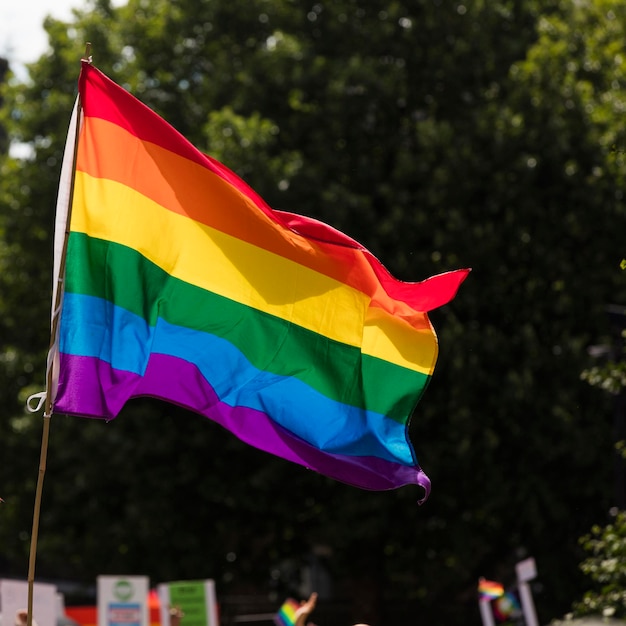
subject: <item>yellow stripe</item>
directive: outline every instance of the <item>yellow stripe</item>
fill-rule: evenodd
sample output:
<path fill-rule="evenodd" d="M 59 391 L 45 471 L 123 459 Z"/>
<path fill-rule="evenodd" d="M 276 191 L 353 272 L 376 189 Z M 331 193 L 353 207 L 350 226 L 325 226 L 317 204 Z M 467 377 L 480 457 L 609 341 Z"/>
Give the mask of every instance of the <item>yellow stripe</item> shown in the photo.
<path fill-rule="evenodd" d="M 438 345 L 436 336 L 429 321 L 424 328 L 414 328 L 401 318 L 395 317 L 378 307 L 370 307 L 367 312 L 365 325 L 363 330 L 362 351 L 366 354 L 377 356 L 386 360 L 426 374 L 433 374 L 438 352 Z M 426 313 L 420 315 L 427 321 Z"/>
<path fill-rule="evenodd" d="M 415 361 L 415 352 L 432 354 L 433 333 L 418 331 L 405 322 L 398 321 L 379 309 L 369 308 L 369 300 L 366 295 L 342 283 L 285 258 L 274 254 L 166 209 L 131 188 L 111 180 L 96 178 L 77 170 L 70 230 L 124 245 L 137 251 L 176 278 L 283 319 L 345 344 L 362 347 L 364 352 L 414 370 L 430 373 L 432 369 L 422 358 Z M 412 347 L 407 357 L 407 345 Z"/>

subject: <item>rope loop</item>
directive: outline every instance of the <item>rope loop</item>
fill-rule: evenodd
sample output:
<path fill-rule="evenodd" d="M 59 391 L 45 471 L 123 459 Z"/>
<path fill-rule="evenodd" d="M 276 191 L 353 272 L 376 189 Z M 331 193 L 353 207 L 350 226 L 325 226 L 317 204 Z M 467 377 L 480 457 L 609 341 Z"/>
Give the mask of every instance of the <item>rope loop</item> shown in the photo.
<path fill-rule="evenodd" d="M 32 413 L 38 412 L 42 407 L 45 401 L 46 397 L 46 391 L 42 391 L 31 395 L 28 398 L 26 404 L 27 410 Z M 36 405 L 31 404 L 35 401 L 37 401 Z"/>

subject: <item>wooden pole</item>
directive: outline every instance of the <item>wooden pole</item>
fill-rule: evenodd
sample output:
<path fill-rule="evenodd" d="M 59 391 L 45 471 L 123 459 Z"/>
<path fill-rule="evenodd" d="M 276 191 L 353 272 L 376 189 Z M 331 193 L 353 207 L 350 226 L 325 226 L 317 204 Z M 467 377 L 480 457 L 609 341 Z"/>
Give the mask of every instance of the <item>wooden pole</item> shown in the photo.
<path fill-rule="evenodd" d="M 45 473 L 50 425 L 50 415 L 45 413 L 44 418 L 38 478 L 36 489 L 31 538 L 28 577 L 28 595 L 27 618 L 27 626 L 32 626 L 33 612 L 33 596 L 36 550 L 37 545 L 40 514 L 43 486 L 43 482 Z"/>
<path fill-rule="evenodd" d="M 32 626 L 33 620 L 33 605 L 35 569 L 43 486 L 46 468 L 51 416 L 53 408 L 54 359 L 49 356 L 47 365 L 46 382 L 46 390 L 38 478 L 36 487 L 30 548 L 28 574 L 27 626 Z M 81 115 L 81 105 L 79 96 L 77 103 L 74 131 L 74 141 L 70 188 L 67 211 L 67 216 L 58 275 L 54 278 L 58 281 L 55 298 L 53 303 L 49 355 L 53 354 L 57 344 L 60 311 L 63 294 L 63 284 L 65 272 L 67 244 L 69 239 L 71 210 L 74 192 L 75 175 Z M 89 54 L 91 46 L 88 42 L 84 60 L 91 61 Z"/>

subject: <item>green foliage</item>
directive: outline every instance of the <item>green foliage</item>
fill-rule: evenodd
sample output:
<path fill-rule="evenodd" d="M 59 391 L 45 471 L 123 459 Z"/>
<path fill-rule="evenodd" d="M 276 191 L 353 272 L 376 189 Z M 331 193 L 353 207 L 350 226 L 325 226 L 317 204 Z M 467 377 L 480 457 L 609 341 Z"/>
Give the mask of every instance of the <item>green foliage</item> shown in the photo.
<path fill-rule="evenodd" d="M 594 525 L 590 533 L 582 537 L 580 541 L 583 548 L 589 556 L 581 563 L 581 570 L 594 581 L 598 589 L 584 594 L 583 600 L 576 604 L 574 608 L 577 613 L 582 615 L 592 613 L 610 617 L 626 618 L 626 511 L 615 511 L 613 522 L 605 526 Z"/>
<path fill-rule="evenodd" d="M 612 394 L 619 394 L 626 385 L 626 362 L 622 361 L 610 362 L 601 366 L 594 366 L 582 372 L 581 379 L 587 381 L 591 386 L 596 386 Z"/>
<path fill-rule="evenodd" d="M 5 155 L 8 150 L 8 138 L 6 130 L 4 126 L 0 125 L 0 154 Z M 5 59 L 0 57 L 0 86 L 4 83 L 6 79 L 8 71 L 8 61 Z M 0 96 L 0 108 L 2 105 L 2 101 Z"/>

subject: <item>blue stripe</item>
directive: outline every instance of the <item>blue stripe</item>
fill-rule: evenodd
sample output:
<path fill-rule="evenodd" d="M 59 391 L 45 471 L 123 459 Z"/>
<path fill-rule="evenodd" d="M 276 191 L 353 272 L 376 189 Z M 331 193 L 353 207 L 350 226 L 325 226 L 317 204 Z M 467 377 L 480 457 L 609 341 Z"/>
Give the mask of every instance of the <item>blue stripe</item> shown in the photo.
<path fill-rule="evenodd" d="M 297 379 L 268 373 L 253 366 L 235 346 L 218 336 L 170 324 L 159 318 L 155 327 L 149 326 L 144 319 L 101 298 L 79 294 L 65 293 L 60 330 L 60 352 L 67 354 L 100 358 L 116 369 L 141 374 L 145 372 L 151 352 L 171 355 L 195 364 L 223 402 L 231 406 L 244 406 L 264 412 L 274 421 L 310 444 L 329 453 L 353 456 L 373 456 L 411 466 L 415 463 L 407 438 L 405 426 L 378 413 L 335 402 Z"/>

